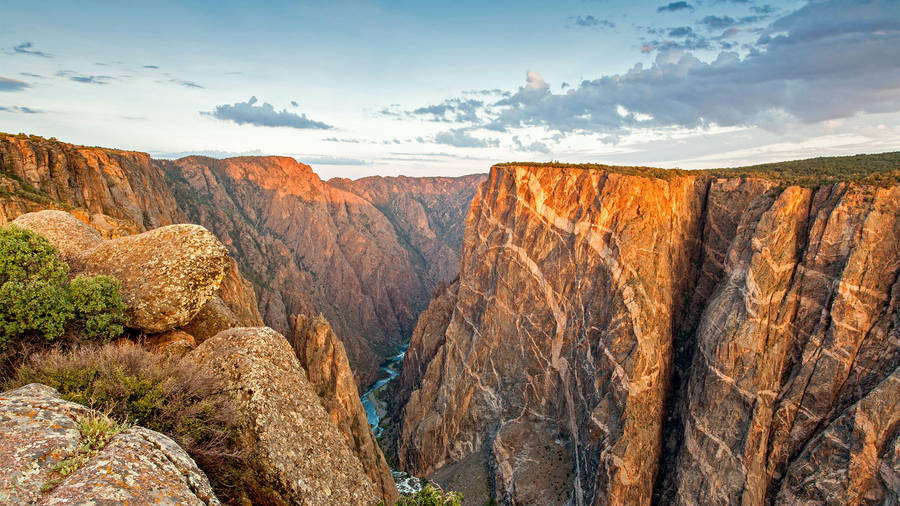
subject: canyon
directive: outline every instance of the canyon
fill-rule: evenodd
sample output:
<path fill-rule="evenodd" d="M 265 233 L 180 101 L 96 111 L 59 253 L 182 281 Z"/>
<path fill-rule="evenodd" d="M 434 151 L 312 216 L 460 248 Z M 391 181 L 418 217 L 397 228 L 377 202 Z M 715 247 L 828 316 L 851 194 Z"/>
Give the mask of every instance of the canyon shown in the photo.
<path fill-rule="evenodd" d="M 33 136 L 1 134 L 0 139 L 0 224 L 21 214 L 50 207 L 65 209 L 110 237 L 134 233 L 169 224 L 189 222 L 204 225 L 225 244 L 246 279 L 253 284 L 260 312 L 267 325 L 286 335 L 291 331 L 290 316 L 323 314 L 343 342 L 359 387 L 376 381 L 378 367 L 412 331 L 418 314 L 427 306 L 433 286 L 457 275 L 465 215 L 483 175 L 448 178 L 369 177 L 354 181 L 342 179 L 323 181 L 309 167 L 287 157 L 246 157 L 221 160 L 202 157 L 189 157 L 177 160 L 155 160 L 145 153 L 74 145 Z"/>
<path fill-rule="evenodd" d="M 294 413 L 274 414 L 267 406 L 286 403 L 308 409 L 353 483 L 372 483 L 365 497 L 397 498 L 388 460 L 410 473 L 465 492 L 467 504 L 648 504 L 895 503 L 900 491 L 900 153 L 836 158 L 713 171 L 549 164 L 500 164 L 486 174 L 454 178 L 381 177 L 321 180 L 310 167 L 285 157 L 155 159 L 144 153 L 73 145 L 33 136 L 0 134 L 0 225 L 16 220 L 46 227 L 27 212 L 59 209 L 97 231 L 79 238 L 90 248 L 100 240 L 129 243 L 129 236 L 181 223 L 203 224 L 226 248 L 221 283 L 190 322 L 175 325 L 195 338 L 198 361 L 219 372 L 241 363 L 236 382 L 268 370 L 259 390 L 271 395 L 247 404 L 247 425 L 273 442 L 290 441 Z M 388 461 L 368 426 L 358 394 L 378 378 L 378 368 L 409 337 L 399 376 L 386 389 L 391 430 L 385 430 Z M 278 420 L 277 427 L 259 426 L 257 414 Z M 302 385 L 302 395 L 286 396 L 287 383 Z M 301 497 L 286 481 L 280 497 Z M 80 259 L 79 243 L 61 253 Z M 266 325 L 275 330 L 239 330 Z"/>
<path fill-rule="evenodd" d="M 790 174 L 764 168 L 699 172 L 598 166 L 500 165 L 493 167 L 467 218 L 459 279 L 437 294 L 415 328 L 396 389 L 394 410 L 403 414 L 396 448 L 401 469 L 424 475 L 449 477 L 446 486 L 475 482 L 490 484 L 493 496 L 502 504 L 642 504 L 895 503 L 900 493 L 900 405 L 900 185 L 896 184 L 898 155 L 873 155 L 867 162 L 889 176 L 854 180 L 853 169 L 861 159 L 833 159 L 805 164 Z M 837 173 L 850 181 L 827 181 Z"/>

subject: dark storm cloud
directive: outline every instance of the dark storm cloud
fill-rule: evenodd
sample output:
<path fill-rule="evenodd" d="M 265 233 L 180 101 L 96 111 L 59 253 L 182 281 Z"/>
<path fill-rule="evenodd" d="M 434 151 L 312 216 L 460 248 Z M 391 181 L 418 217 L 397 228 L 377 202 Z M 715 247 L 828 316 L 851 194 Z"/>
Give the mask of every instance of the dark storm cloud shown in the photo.
<path fill-rule="evenodd" d="M 247 124 L 270 127 L 287 127 L 299 129 L 330 129 L 334 127 L 323 122 L 310 119 L 304 114 L 297 114 L 290 112 L 285 109 L 278 111 L 269 103 L 263 103 L 256 105 L 258 101 L 255 95 L 246 102 L 240 102 L 216 106 L 212 112 L 201 112 L 202 115 L 213 117 L 217 119 L 234 122 L 240 125 Z"/>

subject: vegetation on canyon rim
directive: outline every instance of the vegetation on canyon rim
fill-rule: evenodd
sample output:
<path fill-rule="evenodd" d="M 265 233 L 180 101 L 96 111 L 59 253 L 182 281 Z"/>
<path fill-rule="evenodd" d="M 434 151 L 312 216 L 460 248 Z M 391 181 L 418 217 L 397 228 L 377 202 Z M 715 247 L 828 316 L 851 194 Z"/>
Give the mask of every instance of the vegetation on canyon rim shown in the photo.
<path fill-rule="evenodd" d="M 824 157 L 739 167 L 700 170 L 666 169 L 637 166 L 614 166 L 598 164 L 574 164 L 555 161 L 549 162 L 511 162 L 497 165 L 508 167 L 550 167 L 568 169 L 596 170 L 607 172 L 667 179 L 677 176 L 746 177 L 774 180 L 785 186 L 815 187 L 842 182 L 847 182 L 885 187 L 897 184 L 900 180 L 900 151 L 887 153 L 832 157 Z"/>
<path fill-rule="evenodd" d="M 61 338 L 68 330 L 84 338 L 94 340 L 109 340 L 122 334 L 125 320 L 125 305 L 121 298 L 119 281 L 109 276 L 79 276 L 72 280 L 68 280 L 69 266 L 60 259 L 54 246 L 44 236 L 13 226 L 0 228 L 0 349 L 6 350 L 14 339 L 35 337 L 50 341 Z"/>

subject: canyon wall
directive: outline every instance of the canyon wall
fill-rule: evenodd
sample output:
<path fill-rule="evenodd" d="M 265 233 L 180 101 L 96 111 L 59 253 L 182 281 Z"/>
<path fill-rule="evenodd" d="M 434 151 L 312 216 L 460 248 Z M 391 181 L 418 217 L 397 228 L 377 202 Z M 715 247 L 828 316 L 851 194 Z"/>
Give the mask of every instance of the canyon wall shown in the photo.
<path fill-rule="evenodd" d="M 484 176 L 461 178 L 372 178 L 356 181 L 343 180 L 321 181 L 309 167 L 285 157 L 246 157 L 221 160 L 193 157 L 161 163 L 178 202 L 190 221 L 204 224 L 222 238 L 258 291 L 261 312 L 269 325 L 288 334 L 290 315 L 323 313 L 343 342 L 361 384 L 373 382 L 379 364 L 411 333 L 417 317 L 427 304 L 429 291 L 439 279 L 455 277 L 458 268 L 459 232 L 475 189 Z"/>
<path fill-rule="evenodd" d="M 778 179 L 678 171 L 506 165 L 494 167 L 472 205 L 467 221 L 458 282 L 438 293 L 414 331 L 397 394 L 403 419 L 397 454 L 403 469 L 429 475 L 478 457 L 485 462 L 496 499 L 505 504 L 762 504 L 772 502 L 892 503 L 900 492 L 898 445 L 900 264 L 900 188 L 838 182 L 813 188 L 787 185 Z M 484 473 L 483 467 L 470 465 L 455 472 Z"/>
<path fill-rule="evenodd" d="M 222 160 L 193 156 L 177 160 L 154 160 L 144 153 L 73 145 L 34 136 L 0 134 L 0 224 L 24 213 L 49 208 L 64 209 L 98 229 L 109 239 L 175 223 L 192 222 L 206 226 L 226 245 L 244 277 L 251 282 L 258 298 L 258 308 L 266 324 L 287 335 L 292 314 L 325 314 L 345 346 L 359 385 L 374 382 L 378 367 L 412 331 L 418 314 L 426 307 L 431 289 L 439 282 L 457 276 L 463 225 L 470 203 L 484 175 L 455 178 L 373 178 L 320 180 L 310 167 L 285 157 L 245 157 Z"/>

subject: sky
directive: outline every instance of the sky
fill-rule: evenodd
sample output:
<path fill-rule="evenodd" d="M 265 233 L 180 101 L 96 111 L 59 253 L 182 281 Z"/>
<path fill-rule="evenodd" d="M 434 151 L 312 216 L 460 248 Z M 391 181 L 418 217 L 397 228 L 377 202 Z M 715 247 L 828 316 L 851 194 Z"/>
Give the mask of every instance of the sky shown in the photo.
<path fill-rule="evenodd" d="M 375 175 L 459 175 L 486 171 L 493 163 L 511 161 L 562 161 L 691 168 L 725 167 L 800 158 L 900 150 L 900 0 L 675 0 L 468 1 L 440 2 L 368 0 L 239 2 L 233 1 L 132 2 L 28 0 L 4 6 L 0 24 L 0 132 L 38 134 L 73 143 L 145 151 L 161 158 L 200 154 L 217 157 L 272 154 L 290 156 L 310 165 L 322 178 Z"/>

